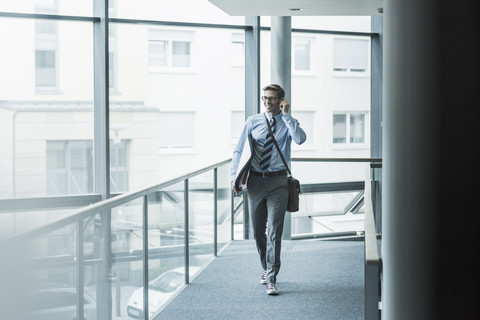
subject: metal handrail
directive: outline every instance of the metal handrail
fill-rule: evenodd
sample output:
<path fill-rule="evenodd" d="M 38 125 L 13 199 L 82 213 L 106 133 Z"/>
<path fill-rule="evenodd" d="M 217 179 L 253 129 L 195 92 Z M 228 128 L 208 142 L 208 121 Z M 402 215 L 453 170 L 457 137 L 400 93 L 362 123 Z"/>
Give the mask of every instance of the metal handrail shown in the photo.
<path fill-rule="evenodd" d="M 1 240 L 0 245 L 1 245 L 37 237 L 91 216 L 95 214 L 103 212 L 131 201 L 135 200 L 162 189 L 212 170 L 224 165 L 228 164 L 231 160 L 224 160 L 224 161 L 217 163 L 189 174 L 164 182 L 136 191 L 123 194 L 107 199 L 98 202 L 82 208 L 74 210 L 73 214 L 69 216 L 56 221 L 21 234 L 14 235 Z"/>
<path fill-rule="evenodd" d="M 361 162 L 376 163 L 380 163 L 382 162 L 382 158 L 298 158 L 296 157 L 291 159 L 292 162 Z"/>

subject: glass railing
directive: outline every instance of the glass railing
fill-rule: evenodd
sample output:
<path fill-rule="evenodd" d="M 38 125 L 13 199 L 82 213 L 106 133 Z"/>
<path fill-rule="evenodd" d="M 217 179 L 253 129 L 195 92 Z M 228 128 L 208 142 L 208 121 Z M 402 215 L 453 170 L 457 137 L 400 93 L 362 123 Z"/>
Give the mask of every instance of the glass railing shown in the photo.
<path fill-rule="evenodd" d="M 0 253 L 4 262 L 0 268 L 0 319 L 11 319 L 151 319 L 231 240 L 231 193 L 229 179 L 229 161 L 225 161 L 186 176 L 139 191 L 121 195 L 78 209 L 71 209 L 50 222 L 36 223 L 36 229 L 28 230 L 28 222 L 21 215 L 18 232 L 10 232 L 0 242 Z"/>
<path fill-rule="evenodd" d="M 138 191 L 120 195 L 77 209 L 69 209 L 29 230 L 28 221 L 22 220 L 18 233 L 10 232 L 0 240 L 0 255 L 2 259 L 0 266 L 0 318 L 65 319 L 153 319 L 175 295 L 233 239 L 244 239 L 249 237 L 248 211 L 245 194 L 233 194 L 229 179 L 229 159 L 194 173 Z M 363 217 L 362 200 L 365 176 L 365 163 L 379 161 L 379 159 L 292 159 L 292 173 L 302 183 L 301 210 L 291 214 L 291 239 L 299 238 L 363 232 Z M 63 200 L 54 199 L 59 207 Z"/>
<path fill-rule="evenodd" d="M 306 238 L 350 236 L 355 237 L 364 234 L 364 195 L 365 165 L 369 163 L 381 163 L 381 159 L 375 158 L 292 158 L 292 175 L 301 182 L 300 211 L 290 214 L 291 220 L 286 220 L 286 227 L 290 221 L 290 228 L 284 231 L 284 239 L 302 239 Z M 234 199 L 235 207 L 237 211 L 235 218 L 235 239 L 247 239 L 252 237 L 248 224 L 248 208 L 244 208 L 242 203 L 245 193 L 238 193 Z"/>

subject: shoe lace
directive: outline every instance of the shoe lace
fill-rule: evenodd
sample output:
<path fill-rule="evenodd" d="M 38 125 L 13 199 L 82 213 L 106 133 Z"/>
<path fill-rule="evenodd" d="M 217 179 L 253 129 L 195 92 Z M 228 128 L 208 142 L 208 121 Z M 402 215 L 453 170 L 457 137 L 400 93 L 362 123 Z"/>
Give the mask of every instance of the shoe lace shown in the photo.
<path fill-rule="evenodd" d="M 267 272 L 265 269 L 262 274 L 262 279 L 266 279 Z"/>

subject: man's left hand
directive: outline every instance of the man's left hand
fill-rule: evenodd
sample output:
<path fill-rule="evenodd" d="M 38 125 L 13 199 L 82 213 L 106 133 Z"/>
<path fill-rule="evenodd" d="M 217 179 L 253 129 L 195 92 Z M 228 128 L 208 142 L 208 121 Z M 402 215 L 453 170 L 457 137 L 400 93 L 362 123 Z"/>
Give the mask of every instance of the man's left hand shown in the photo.
<path fill-rule="evenodd" d="M 288 101 L 286 100 L 282 100 L 280 103 L 280 107 L 283 114 L 287 114 L 290 108 L 290 105 Z"/>

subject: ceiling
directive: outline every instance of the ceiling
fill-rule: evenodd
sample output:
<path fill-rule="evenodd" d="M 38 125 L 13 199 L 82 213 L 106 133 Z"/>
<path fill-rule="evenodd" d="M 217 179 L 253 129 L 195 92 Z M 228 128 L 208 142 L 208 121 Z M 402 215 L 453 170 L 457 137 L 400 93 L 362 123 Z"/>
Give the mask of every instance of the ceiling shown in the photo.
<path fill-rule="evenodd" d="M 368 16 L 377 15 L 383 7 L 383 0 L 207 0 L 231 16 Z"/>

